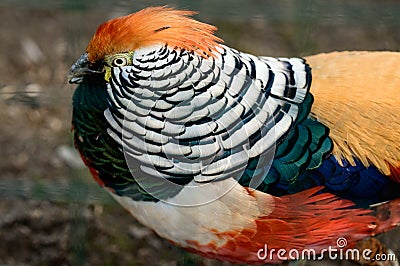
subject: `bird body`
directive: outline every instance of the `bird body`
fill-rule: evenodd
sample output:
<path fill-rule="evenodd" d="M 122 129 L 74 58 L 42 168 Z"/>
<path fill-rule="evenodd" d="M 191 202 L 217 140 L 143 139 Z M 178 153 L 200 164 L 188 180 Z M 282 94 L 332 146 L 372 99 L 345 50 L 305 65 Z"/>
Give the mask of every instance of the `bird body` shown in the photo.
<path fill-rule="evenodd" d="M 221 40 L 213 35 L 216 28 L 189 18 L 192 12 L 161 7 L 146 9 L 131 15 L 109 21 L 99 27 L 88 46 L 87 51 L 71 68 L 71 82 L 79 83 L 73 98 L 73 127 L 75 144 L 96 181 L 136 218 L 161 236 L 182 247 L 209 257 L 234 262 L 259 264 L 283 261 L 275 253 L 260 259 L 259 252 L 266 244 L 271 249 L 315 249 L 317 253 L 329 246 L 335 247 L 338 236 L 345 237 L 351 248 L 360 240 L 388 230 L 400 224 L 400 167 L 398 93 L 400 56 L 396 53 L 343 52 L 317 55 L 306 58 L 275 58 L 250 55 L 221 44 Z M 388 201 L 371 210 L 368 205 Z"/>

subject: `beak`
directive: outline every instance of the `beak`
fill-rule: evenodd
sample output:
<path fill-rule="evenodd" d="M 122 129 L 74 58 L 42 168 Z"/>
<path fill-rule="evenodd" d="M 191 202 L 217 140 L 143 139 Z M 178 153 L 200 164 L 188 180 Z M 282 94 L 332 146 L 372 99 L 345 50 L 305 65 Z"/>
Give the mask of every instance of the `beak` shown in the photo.
<path fill-rule="evenodd" d="M 97 69 L 96 69 L 94 65 L 89 62 L 87 53 L 81 55 L 79 59 L 71 66 L 68 77 L 69 83 L 81 83 L 85 75 L 96 74 L 101 73 L 103 72 Z"/>

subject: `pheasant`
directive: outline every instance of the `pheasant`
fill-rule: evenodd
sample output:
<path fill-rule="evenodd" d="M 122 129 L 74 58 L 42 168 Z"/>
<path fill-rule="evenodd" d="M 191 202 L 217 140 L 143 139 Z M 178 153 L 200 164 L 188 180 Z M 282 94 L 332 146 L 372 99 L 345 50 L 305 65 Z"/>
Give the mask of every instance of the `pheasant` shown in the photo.
<path fill-rule="evenodd" d="M 313 249 L 318 255 L 329 247 L 348 249 L 356 246 L 358 241 L 392 229 L 400 223 L 400 118 L 399 114 L 400 98 L 400 54 L 393 52 L 336 52 L 300 58 L 277 58 L 247 54 L 224 45 L 222 40 L 214 35 L 216 27 L 192 19 L 194 12 L 166 7 L 150 7 L 133 14 L 111 20 L 99 26 L 85 52 L 71 67 L 69 82 L 79 84 L 74 93 L 72 122 L 75 145 L 96 182 L 105 189 L 140 222 L 171 242 L 185 249 L 207 257 L 237 263 L 264 264 L 293 259 L 287 254 Z"/>

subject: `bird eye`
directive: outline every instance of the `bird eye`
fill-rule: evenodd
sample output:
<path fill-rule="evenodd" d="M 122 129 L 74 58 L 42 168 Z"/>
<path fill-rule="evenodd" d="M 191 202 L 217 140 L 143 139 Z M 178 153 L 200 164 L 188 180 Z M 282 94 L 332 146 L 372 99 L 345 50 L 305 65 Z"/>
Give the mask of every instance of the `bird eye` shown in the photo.
<path fill-rule="evenodd" d="M 126 57 L 118 57 L 112 60 L 112 66 L 117 67 L 122 67 L 127 65 L 128 61 Z"/>

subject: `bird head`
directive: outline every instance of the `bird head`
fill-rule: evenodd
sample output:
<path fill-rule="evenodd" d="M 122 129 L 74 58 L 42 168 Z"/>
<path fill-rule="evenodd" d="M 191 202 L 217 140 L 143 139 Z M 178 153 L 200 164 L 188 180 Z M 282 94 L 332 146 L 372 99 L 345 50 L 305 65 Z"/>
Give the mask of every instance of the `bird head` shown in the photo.
<path fill-rule="evenodd" d="M 69 79 L 70 83 L 80 83 L 84 75 L 103 73 L 106 81 L 109 77 L 110 68 L 117 67 L 128 66 L 132 61 L 132 57 L 137 49 L 156 45 L 163 44 L 175 49 L 183 49 L 194 52 L 203 57 L 213 56 L 213 52 L 222 40 L 215 36 L 216 27 L 195 20 L 190 17 L 196 13 L 192 11 L 178 10 L 167 7 L 150 7 L 129 15 L 110 20 L 105 23 L 100 25 L 88 45 L 86 51 L 73 65 L 70 70 Z"/>

